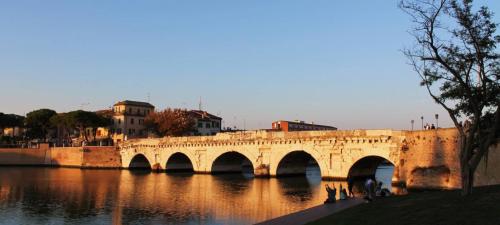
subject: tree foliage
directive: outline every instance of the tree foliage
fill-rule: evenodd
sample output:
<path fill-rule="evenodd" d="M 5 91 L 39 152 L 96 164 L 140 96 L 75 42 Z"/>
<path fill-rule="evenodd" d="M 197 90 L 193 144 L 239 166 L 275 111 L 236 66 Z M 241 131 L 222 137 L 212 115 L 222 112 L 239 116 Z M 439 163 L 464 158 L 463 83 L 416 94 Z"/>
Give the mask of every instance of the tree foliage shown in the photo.
<path fill-rule="evenodd" d="M 51 127 L 51 125 L 50 120 L 52 116 L 56 115 L 56 111 L 49 109 L 41 109 L 30 112 L 26 116 L 25 123 L 28 130 L 27 134 L 29 138 L 37 138 L 41 139 L 45 141 L 47 137 L 48 132 Z"/>
<path fill-rule="evenodd" d="M 50 121 L 53 126 L 64 131 L 61 133 L 69 134 L 73 130 L 78 130 L 80 135 L 85 141 L 89 141 L 88 133 L 86 132 L 88 128 L 92 128 L 95 141 L 95 136 L 97 128 L 102 127 L 109 127 L 112 123 L 111 117 L 107 114 L 99 114 L 95 112 L 85 111 L 81 110 L 71 111 L 72 112 L 62 113 L 58 114 L 52 117 Z M 59 139 L 68 138 L 70 137 L 59 137 Z"/>
<path fill-rule="evenodd" d="M 0 112 L 0 128 L 17 127 L 23 127 L 24 125 L 24 119 L 26 119 L 22 116 L 14 114 L 5 114 Z"/>
<path fill-rule="evenodd" d="M 159 135 L 164 136 L 181 136 L 186 135 L 193 131 L 194 127 L 194 119 L 190 117 L 189 112 L 183 109 L 174 109 L 168 108 L 162 111 L 150 113 L 145 119 L 144 123 L 147 129 Z"/>
<path fill-rule="evenodd" d="M 73 128 L 79 130 L 80 135 L 87 141 L 89 140 L 86 132 L 87 128 L 93 128 L 97 129 L 99 127 L 106 127 L 110 125 L 110 119 L 103 116 L 101 116 L 94 112 L 85 111 L 81 110 L 73 111 L 67 113 L 68 125 Z"/>
<path fill-rule="evenodd" d="M 485 6 L 478 8 L 475 12 L 472 0 L 402 0 L 399 7 L 410 15 L 415 26 L 410 32 L 415 39 L 415 45 L 404 51 L 414 69 L 421 78 L 421 85 L 425 87 L 432 98 L 447 111 L 458 130 L 461 138 L 460 155 L 463 195 L 469 195 L 472 190 L 474 173 L 479 163 L 487 153 L 491 146 L 497 143 L 500 133 L 500 86 L 499 82 L 500 72 L 500 56 L 497 50 L 497 45 L 500 41 L 500 37 L 496 33 L 497 24 L 492 21 L 493 13 Z M 467 121 L 462 127 L 462 121 Z"/>
<path fill-rule="evenodd" d="M 71 138 L 71 126 L 67 113 L 58 113 L 50 118 L 50 123 L 52 127 L 56 129 L 56 133 L 57 141 L 59 144 L 63 141 L 61 140 L 66 140 L 68 143 Z"/>

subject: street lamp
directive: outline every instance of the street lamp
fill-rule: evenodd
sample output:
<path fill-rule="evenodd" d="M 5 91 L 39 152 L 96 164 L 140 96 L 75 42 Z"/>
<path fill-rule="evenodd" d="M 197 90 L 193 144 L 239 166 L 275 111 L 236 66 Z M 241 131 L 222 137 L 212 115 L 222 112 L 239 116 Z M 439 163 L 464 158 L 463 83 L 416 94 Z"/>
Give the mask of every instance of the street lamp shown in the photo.
<path fill-rule="evenodd" d="M 437 114 L 435 114 L 436 124 L 436 130 L 438 127 L 438 121 L 439 115 Z"/>
<path fill-rule="evenodd" d="M 421 121 L 422 131 L 424 128 L 424 121 L 423 123 L 424 118 L 425 117 L 421 116 Z"/>
<path fill-rule="evenodd" d="M 414 122 L 415 122 L 412 118 L 411 123 L 411 129 L 413 132 L 414 128 Z"/>

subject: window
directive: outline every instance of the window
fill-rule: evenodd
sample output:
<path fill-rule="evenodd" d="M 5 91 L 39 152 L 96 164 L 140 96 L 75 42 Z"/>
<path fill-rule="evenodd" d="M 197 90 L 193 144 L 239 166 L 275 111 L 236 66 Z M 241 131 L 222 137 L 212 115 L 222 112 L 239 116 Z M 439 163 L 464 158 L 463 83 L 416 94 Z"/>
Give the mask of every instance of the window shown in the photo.
<path fill-rule="evenodd" d="M 117 134 L 122 134 L 122 129 L 120 128 L 117 129 Z"/>
<path fill-rule="evenodd" d="M 118 124 L 121 124 L 121 119 L 118 119 Z"/>
<path fill-rule="evenodd" d="M 144 124 L 144 120 L 143 119 L 139 119 L 139 125 L 140 125 Z"/>
<path fill-rule="evenodd" d="M 210 123 L 206 123 L 206 128 L 210 128 L 210 126 L 211 128 Z"/>
<path fill-rule="evenodd" d="M 132 108 L 129 108 L 129 112 L 131 115 L 132 111 Z"/>
<path fill-rule="evenodd" d="M 133 124 L 134 124 L 134 118 L 131 118 L 130 123 Z"/>
<path fill-rule="evenodd" d="M 199 127 L 197 128 L 202 128 L 203 127 L 203 123 L 199 122 L 198 122 L 197 126 Z"/>
<path fill-rule="evenodd" d="M 140 114 L 140 109 L 137 109 L 137 114 Z"/>

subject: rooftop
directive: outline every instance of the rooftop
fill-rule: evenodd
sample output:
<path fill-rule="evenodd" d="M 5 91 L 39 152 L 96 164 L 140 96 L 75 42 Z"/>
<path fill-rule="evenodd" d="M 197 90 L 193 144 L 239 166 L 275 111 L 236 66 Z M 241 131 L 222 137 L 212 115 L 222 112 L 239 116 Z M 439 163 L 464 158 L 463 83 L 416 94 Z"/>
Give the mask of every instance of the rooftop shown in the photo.
<path fill-rule="evenodd" d="M 194 116 L 198 118 L 200 118 L 204 119 L 205 118 L 210 119 L 214 119 L 221 120 L 223 119 L 219 117 L 211 114 L 205 111 L 199 110 L 190 110 L 189 113 Z"/>
<path fill-rule="evenodd" d="M 144 107 L 153 108 L 155 107 L 151 104 L 147 102 L 133 101 L 129 100 L 125 100 L 123 101 L 117 102 L 114 106 L 124 105 L 129 106 L 135 106 Z"/>
<path fill-rule="evenodd" d="M 272 123 L 285 123 L 301 125 L 315 126 L 320 127 L 331 128 L 335 128 L 335 129 L 337 128 L 332 126 L 326 125 L 324 125 L 312 123 L 306 123 L 305 121 L 297 120 L 293 121 L 279 120 L 280 121 L 275 121 Z"/>

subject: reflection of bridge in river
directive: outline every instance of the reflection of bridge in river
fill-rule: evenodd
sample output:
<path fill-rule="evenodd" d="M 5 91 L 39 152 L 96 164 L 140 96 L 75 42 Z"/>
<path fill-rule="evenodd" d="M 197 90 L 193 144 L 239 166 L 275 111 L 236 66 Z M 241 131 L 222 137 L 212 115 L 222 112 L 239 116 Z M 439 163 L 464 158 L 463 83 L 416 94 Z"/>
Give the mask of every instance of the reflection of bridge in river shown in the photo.
<path fill-rule="evenodd" d="M 321 173 L 321 177 L 325 179 L 345 179 L 349 176 L 369 176 L 374 175 L 377 167 L 382 164 L 393 164 L 396 168 L 396 175 L 393 180 L 397 180 L 397 171 L 404 132 L 388 130 L 356 130 L 354 131 L 315 131 L 293 132 L 276 132 L 256 131 L 229 133 L 223 133 L 215 136 L 150 139 L 137 139 L 126 142 L 121 146 L 122 166 L 126 168 L 146 168 L 159 171 L 190 170 L 200 173 L 252 172 L 259 177 L 269 177 L 305 174 L 307 166 L 317 166 Z"/>
<path fill-rule="evenodd" d="M 320 179 L 309 180 L 305 178 L 263 179 L 247 179 L 239 175 L 227 175 L 215 176 L 180 174 L 170 175 L 137 171 L 103 170 L 85 170 L 62 168 L 6 168 L 0 170 L 0 205 L 3 209 L 0 214 L 5 219 L 0 224 L 47 224 L 61 221 L 66 224 L 251 224 L 314 206 L 322 202 L 327 197 Z M 12 217 L 14 211 L 16 216 Z"/>

